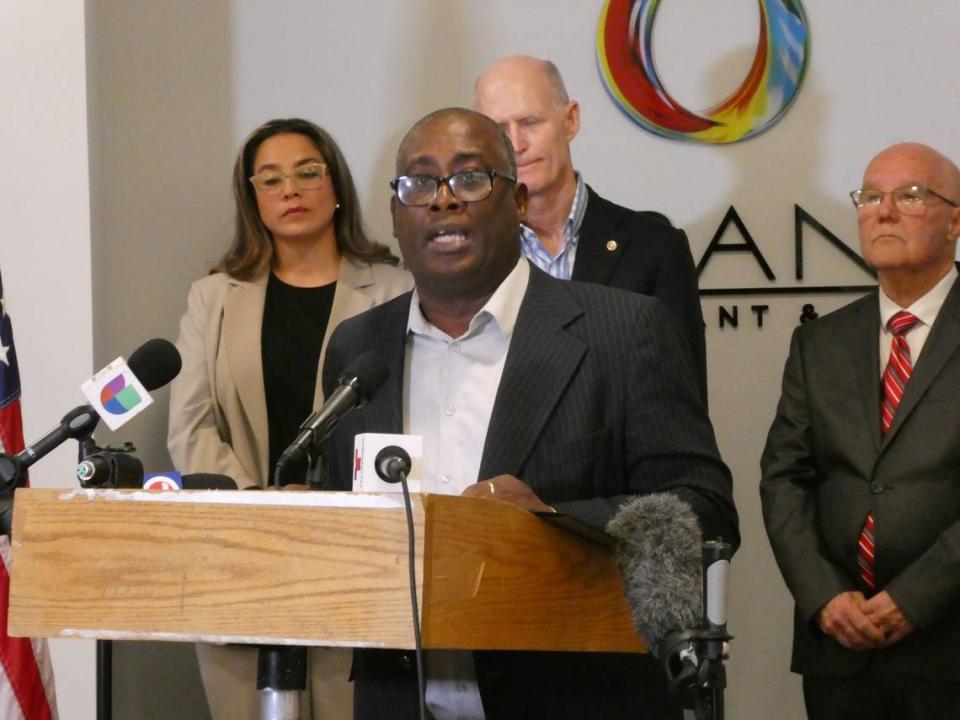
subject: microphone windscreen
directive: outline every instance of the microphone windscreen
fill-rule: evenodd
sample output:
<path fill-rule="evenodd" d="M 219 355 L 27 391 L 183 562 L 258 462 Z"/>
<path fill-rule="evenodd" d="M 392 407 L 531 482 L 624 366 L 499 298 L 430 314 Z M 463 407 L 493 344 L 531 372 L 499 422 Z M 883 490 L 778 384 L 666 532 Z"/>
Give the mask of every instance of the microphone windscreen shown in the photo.
<path fill-rule="evenodd" d="M 621 571 L 626 595 L 635 627 L 653 654 L 658 656 L 658 644 L 671 631 L 698 627 L 702 614 L 702 536 L 698 521 L 689 505 L 672 494 L 660 493 L 638 497 L 623 506 L 607 526 L 607 531 L 618 540 L 614 556 Z"/>
<path fill-rule="evenodd" d="M 343 371 L 337 381 L 341 384 L 352 384 L 365 401 L 382 386 L 388 377 L 388 370 L 380 355 L 372 351 L 366 351 L 353 360 Z"/>
<path fill-rule="evenodd" d="M 164 338 L 155 338 L 146 342 L 131 353 L 127 364 L 136 377 L 149 392 L 164 386 L 177 376 L 181 369 L 182 363 L 180 354 L 174 344 Z"/>

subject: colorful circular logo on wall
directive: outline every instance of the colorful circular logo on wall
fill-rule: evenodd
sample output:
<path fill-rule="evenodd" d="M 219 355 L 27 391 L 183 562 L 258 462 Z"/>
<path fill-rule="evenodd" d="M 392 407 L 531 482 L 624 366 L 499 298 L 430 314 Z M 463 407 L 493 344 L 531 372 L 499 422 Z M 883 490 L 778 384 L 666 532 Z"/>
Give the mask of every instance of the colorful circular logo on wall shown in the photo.
<path fill-rule="evenodd" d="M 674 100 L 663 85 L 655 69 L 652 45 L 653 23 L 662 0 L 606 0 L 597 30 L 597 56 L 600 71 L 608 91 L 620 108 L 640 126 L 658 135 L 672 139 L 719 144 L 737 142 L 751 138 L 769 128 L 781 118 L 794 100 L 804 76 L 808 55 L 809 36 L 806 16 L 800 0 L 758 0 L 760 15 L 760 35 L 754 59 L 746 78 L 731 95 L 715 106 L 699 112 L 692 112 Z"/>

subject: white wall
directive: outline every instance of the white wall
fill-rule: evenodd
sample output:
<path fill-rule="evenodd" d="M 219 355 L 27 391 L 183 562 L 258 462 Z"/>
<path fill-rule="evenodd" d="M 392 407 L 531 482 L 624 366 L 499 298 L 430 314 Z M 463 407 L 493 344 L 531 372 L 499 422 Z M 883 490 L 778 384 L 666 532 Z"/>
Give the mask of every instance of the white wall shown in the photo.
<path fill-rule="evenodd" d="M 78 386 L 92 373 L 92 323 L 84 17 L 82 3 L 54 0 L 39 3 L 17 0 L 0 4 L 0 94 L 6 107 L 0 117 L 0 135 L 4 142 L 3 170 L 0 174 L 0 198 L 4 199 L 0 222 L 0 268 L 12 318 L 21 375 L 24 433 L 28 442 L 46 432 L 70 408 L 84 402 Z M 62 719 L 94 718 L 94 654 L 92 641 L 54 640 L 50 644 Z M 73 468 L 76 463 L 76 445 L 63 446 L 30 471 L 34 487 L 74 487 Z"/>
<path fill-rule="evenodd" d="M 688 233 L 699 258 L 729 206 L 734 204 L 777 275 L 776 287 L 797 284 L 793 277 L 793 205 L 798 203 L 855 248 L 855 221 L 845 193 L 856 186 L 869 156 L 894 140 L 924 140 L 959 160 L 955 127 L 960 108 L 951 73 L 960 7 L 955 0 L 926 0 L 922 3 L 805 1 L 812 37 L 810 66 L 797 101 L 778 126 L 756 139 L 733 146 L 688 145 L 654 137 L 631 123 L 609 100 L 596 69 L 594 38 L 602 2 L 581 0 L 371 0 L 367 2 L 223 0 L 120 3 L 88 0 L 94 278 L 91 332 L 90 223 L 87 216 L 82 17 L 74 2 L 4 4 L 0 40 L 5 98 L 14 97 L 12 167 L 19 177 L 0 176 L 1 197 L 14 199 L 4 214 L 0 261 L 13 307 L 24 378 L 28 437 L 38 434 L 69 406 L 78 381 L 91 368 L 153 335 L 173 336 L 189 282 L 203 273 L 228 243 L 230 230 L 229 174 L 232 156 L 246 132 L 267 118 L 303 114 L 333 131 L 352 166 L 371 228 L 381 240 L 390 240 L 387 184 L 397 143 L 412 121 L 440 105 L 469 104 L 474 76 L 502 54 L 524 52 L 554 59 L 582 107 L 583 129 L 574 144 L 575 161 L 594 188 L 621 204 L 664 211 Z M 759 455 L 775 405 L 788 336 L 804 302 L 813 302 L 821 314 L 850 300 L 845 296 L 706 299 L 712 414 L 724 456 L 734 472 L 744 543 L 735 560 L 730 627 L 736 638 L 729 668 L 728 718 L 803 718 L 798 680 L 788 673 L 791 604 L 763 535 L 757 491 Z M 680 101 L 695 109 L 713 103 L 736 85 L 753 55 L 757 12 L 755 0 L 664 2 L 656 28 L 657 58 L 666 84 Z M 860 284 L 870 281 L 808 229 L 805 285 Z M 745 258 L 717 257 L 700 280 L 703 288 L 754 285 L 767 282 Z M 153 469 L 166 465 L 161 407 L 117 435 L 137 441 Z M 740 327 L 719 329 L 718 305 L 740 305 Z M 742 316 L 758 301 L 770 305 L 762 330 Z M 42 467 L 55 480 L 66 471 L 51 461 Z M 156 708 L 123 715 L 147 718 Z M 183 694 L 170 683 L 169 702 Z"/>

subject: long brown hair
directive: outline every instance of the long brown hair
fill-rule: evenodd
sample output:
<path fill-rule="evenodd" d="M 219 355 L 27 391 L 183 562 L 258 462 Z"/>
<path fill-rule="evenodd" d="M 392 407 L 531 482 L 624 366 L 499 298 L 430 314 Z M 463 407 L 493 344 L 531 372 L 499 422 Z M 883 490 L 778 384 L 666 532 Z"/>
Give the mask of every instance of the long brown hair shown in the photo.
<path fill-rule="evenodd" d="M 272 236 L 260 217 L 254 189 L 249 179 L 253 172 L 254 159 L 261 144 L 274 135 L 291 133 L 302 135 L 310 139 L 325 159 L 339 205 L 334 216 L 334 232 L 339 251 L 350 258 L 372 263 L 380 262 L 395 265 L 399 262 L 387 246 L 371 241 L 364 230 L 357 194 L 349 168 L 337 144 L 327 132 L 310 121 L 297 118 L 270 120 L 255 130 L 244 143 L 235 163 L 233 178 L 233 188 L 236 207 L 235 235 L 231 247 L 214 269 L 241 280 L 250 280 L 264 273 L 270 265 L 273 254 Z"/>

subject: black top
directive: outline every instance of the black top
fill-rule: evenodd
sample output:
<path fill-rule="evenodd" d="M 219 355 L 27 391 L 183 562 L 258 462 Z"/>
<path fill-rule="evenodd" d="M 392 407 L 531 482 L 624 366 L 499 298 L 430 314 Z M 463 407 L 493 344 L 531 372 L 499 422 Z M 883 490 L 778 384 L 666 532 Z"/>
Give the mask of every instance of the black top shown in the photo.
<path fill-rule="evenodd" d="M 331 311 L 336 282 L 316 287 L 297 287 L 286 284 L 271 273 L 267 284 L 261 338 L 263 372 L 268 420 L 270 483 L 274 467 L 282 452 L 295 438 L 301 425 L 312 412 L 320 353 Z M 286 467 L 282 482 L 304 483 L 306 461 Z"/>

